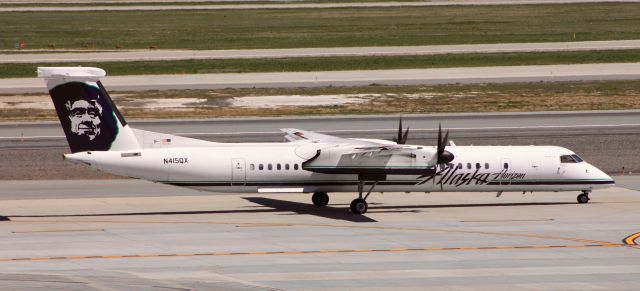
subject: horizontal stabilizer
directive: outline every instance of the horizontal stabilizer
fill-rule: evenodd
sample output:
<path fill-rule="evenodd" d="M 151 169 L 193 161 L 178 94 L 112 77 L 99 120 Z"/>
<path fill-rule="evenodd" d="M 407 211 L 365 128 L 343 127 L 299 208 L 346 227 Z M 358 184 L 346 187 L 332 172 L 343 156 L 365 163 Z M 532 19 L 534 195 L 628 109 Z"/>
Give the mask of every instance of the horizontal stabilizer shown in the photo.
<path fill-rule="evenodd" d="M 80 79 L 86 81 L 97 81 L 101 78 L 106 76 L 106 73 L 103 69 L 90 67 L 38 67 L 37 73 L 39 78 L 48 79 L 67 79 L 65 80 L 74 79 Z"/>

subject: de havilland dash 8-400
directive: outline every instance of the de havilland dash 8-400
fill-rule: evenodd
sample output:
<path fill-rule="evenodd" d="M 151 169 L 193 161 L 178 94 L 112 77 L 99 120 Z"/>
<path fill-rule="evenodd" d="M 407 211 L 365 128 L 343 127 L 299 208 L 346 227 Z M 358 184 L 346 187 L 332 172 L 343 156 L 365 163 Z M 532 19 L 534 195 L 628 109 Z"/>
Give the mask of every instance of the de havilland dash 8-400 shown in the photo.
<path fill-rule="evenodd" d="M 589 202 L 589 194 L 593 189 L 614 185 L 613 179 L 566 148 L 554 146 L 457 146 L 448 140 L 448 134 L 439 129 L 437 145 L 431 146 L 406 144 L 409 129 L 403 131 L 401 121 L 397 136 L 393 141 L 374 139 L 344 138 L 291 128 L 281 129 L 288 142 L 272 143 L 219 143 L 131 128 L 117 109 L 100 81 L 106 74 L 103 69 L 84 67 L 39 67 L 38 76 L 45 79 L 56 110 L 72 153 L 64 155 L 66 160 L 82 163 L 96 169 L 120 175 L 173 185 L 218 192 L 297 193 L 312 193 L 313 205 L 324 206 L 329 202 L 328 193 L 345 192 L 358 192 L 350 207 L 352 213 L 363 214 L 368 210 L 367 198 L 371 192 L 495 192 L 499 195 L 506 191 L 576 191 L 579 204 Z"/>

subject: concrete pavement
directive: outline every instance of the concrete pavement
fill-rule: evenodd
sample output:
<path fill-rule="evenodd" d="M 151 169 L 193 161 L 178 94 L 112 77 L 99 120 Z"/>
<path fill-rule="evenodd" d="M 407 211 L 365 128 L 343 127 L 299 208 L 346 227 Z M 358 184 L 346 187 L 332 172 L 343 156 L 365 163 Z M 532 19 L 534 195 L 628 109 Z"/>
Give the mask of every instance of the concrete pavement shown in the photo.
<path fill-rule="evenodd" d="M 0 54 L 0 63 L 23 63 L 82 62 L 148 61 L 194 60 L 211 59 L 242 59 L 265 58 L 293 58 L 316 57 L 367 56 L 435 55 L 442 54 L 479 53 L 547 52 L 640 49 L 640 40 L 617 40 L 612 41 L 559 42 L 549 43 L 517 43 L 483 44 L 442 45 L 420 46 L 356 47 L 318 48 L 266 49 L 220 50 L 149 50 L 92 52 L 30 53 L 38 51 L 28 51 L 23 54 Z"/>
<path fill-rule="evenodd" d="M 517 66 L 468 67 L 456 68 L 414 69 L 339 71 L 291 72 L 210 74 L 176 75 L 108 76 L 102 80 L 107 89 L 113 91 L 128 91 L 182 89 L 250 88 L 255 87 L 309 87 L 332 86 L 362 86 L 374 84 L 402 85 L 467 83 L 497 83 L 520 82 L 561 81 L 620 80 L 629 80 L 640 79 L 640 63 L 608 63 L 600 64 Z M 36 78 L 8 78 L 0 80 L 0 94 L 16 93 L 47 92 L 43 81 Z"/>
<path fill-rule="evenodd" d="M 11 219 L 0 223 L 0 278 L 3 288 L 9 290 L 36 289 L 95 290 L 114 289 L 157 290 L 175 289 L 276 290 L 384 290 L 411 289 L 537 290 L 602 289 L 611 290 L 634 289 L 640 282 L 640 254 L 637 222 L 639 218 L 640 192 L 619 188 L 604 189 L 593 193 L 591 202 L 582 206 L 575 202 L 575 193 L 505 193 L 499 199 L 492 193 L 373 194 L 370 198 L 370 211 L 364 216 L 351 215 L 346 209 L 354 194 L 332 195 L 330 205 L 321 209 L 309 205 L 309 196 L 300 194 L 244 195 L 188 194 L 177 188 L 168 188 L 177 195 L 152 197 L 132 195 L 139 189 L 165 187 L 137 181 L 126 181 L 129 190 L 88 181 L 49 183 L 48 198 L 20 200 L 20 196 L 32 187 L 26 182 L 20 187 L 5 187 L 7 182 L 0 182 L 0 213 Z"/>

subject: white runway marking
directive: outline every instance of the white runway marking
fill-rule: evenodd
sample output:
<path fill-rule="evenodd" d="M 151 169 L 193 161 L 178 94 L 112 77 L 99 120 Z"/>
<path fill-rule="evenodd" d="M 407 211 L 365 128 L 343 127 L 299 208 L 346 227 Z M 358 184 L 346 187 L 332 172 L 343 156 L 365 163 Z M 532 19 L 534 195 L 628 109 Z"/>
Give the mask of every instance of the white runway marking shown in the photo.
<path fill-rule="evenodd" d="M 453 130 L 497 130 L 526 129 L 559 129 L 582 128 L 614 127 L 633 127 L 640 126 L 640 124 L 602 124 L 598 125 L 563 125 L 555 126 L 551 125 L 547 126 L 524 126 L 502 127 L 451 127 L 446 129 Z M 242 135 L 265 134 L 275 134 L 280 133 L 285 134 L 280 131 L 245 131 L 243 132 L 231 132 L 227 133 L 219 132 L 201 132 L 193 133 L 189 132 L 181 133 L 172 133 L 172 135 L 187 135 L 191 136 L 206 135 Z M 315 131 L 315 132 L 327 134 L 345 132 L 359 132 L 363 133 L 372 132 L 396 132 L 397 129 L 387 129 L 357 129 L 347 130 Z M 0 140 L 25 139 L 36 139 L 59 138 L 64 138 L 64 136 L 1 136 Z M 437 129 L 429 128 L 411 128 L 411 132 L 422 131 L 437 131 Z"/>

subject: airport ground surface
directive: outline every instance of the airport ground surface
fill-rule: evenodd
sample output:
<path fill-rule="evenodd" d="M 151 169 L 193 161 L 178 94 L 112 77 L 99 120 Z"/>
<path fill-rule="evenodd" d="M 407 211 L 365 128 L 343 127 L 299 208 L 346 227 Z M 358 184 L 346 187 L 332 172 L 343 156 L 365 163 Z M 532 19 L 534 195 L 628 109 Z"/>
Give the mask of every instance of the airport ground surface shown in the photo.
<path fill-rule="evenodd" d="M 471 67 L 451 68 L 414 69 L 331 71 L 297 72 L 193 74 L 171 75 L 106 76 L 103 82 L 111 91 L 135 91 L 181 89 L 260 88 L 345 86 L 365 86 L 374 84 L 393 85 L 467 84 L 521 82 L 541 82 L 615 80 L 633 80 L 640 79 L 640 63 L 607 63 L 599 64 L 549 65 L 514 66 Z M 12 78 L 0 79 L 0 94 L 17 93 L 45 93 L 46 89 L 42 80 L 34 76 L 33 78 Z"/>
<path fill-rule="evenodd" d="M 571 149 L 596 166 L 609 173 L 621 173 L 623 166 L 625 172 L 640 173 L 640 161 L 637 157 L 640 140 L 640 111 L 623 111 L 550 112 L 536 113 L 435 114 L 403 116 L 404 125 L 410 127 L 409 143 L 435 145 L 438 123 L 451 130 L 450 138 L 458 145 L 558 145 Z M 129 121 L 131 126 L 136 128 L 221 142 L 278 142 L 283 140 L 283 135 L 278 129 L 291 127 L 350 137 L 391 139 L 397 131 L 398 116 L 321 116 L 317 117 L 273 118 L 232 118 L 199 120 Z M 0 180 L 31 179 L 77 179 L 116 178 L 99 172 L 85 171 L 85 167 L 62 161 L 62 154 L 69 151 L 58 122 L 40 122 L 36 123 L 0 123 L 0 130 Z"/>
<path fill-rule="evenodd" d="M 219 195 L 134 180 L 104 181 L 0 181 L 0 213 L 11 220 L 0 222 L 0 271 L 1 289 L 38 289 L 90 290 L 97 289 L 160 290 L 174 289 L 277 290 L 321 289 L 326 290 L 390 289 L 557 290 L 634 290 L 640 282 L 639 213 L 640 192 L 619 187 L 595 191 L 589 204 L 575 204 L 576 193 L 506 193 L 499 199 L 492 193 L 373 194 L 369 213 L 363 216 L 351 215 L 346 208 L 355 193 L 332 194 L 329 207 L 317 208 L 309 205 L 309 196 L 304 194 L 233 194 Z M 616 177 L 622 186 L 640 189 L 638 176 Z"/>
<path fill-rule="evenodd" d="M 373 56 L 431 55 L 446 54 L 483 53 L 528 52 L 554 52 L 577 51 L 623 50 L 640 48 L 640 40 L 615 40 L 611 41 L 587 41 L 536 43 L 469 44 L 416 46 L 344 47 L 320 48 L 259 49 L 213 50 L 124 50 L 93 52 L 64 51 L 58 52 L 40 52 L 36 50 L 26 51 L 22 54 L 18 54 L 13 51 L 9 54 L 0 54 L 0 63 L 34 63 L 38 64 L 62 62 L 103 62 L 126 61 L 159 61 L 182 60 L 223 59 L 287 58 L 300 57 Z"/>

